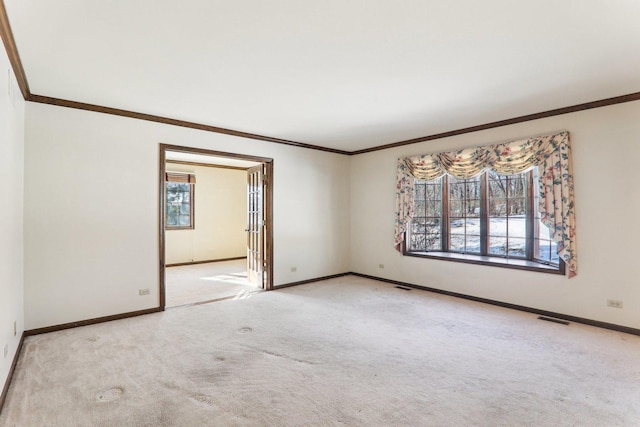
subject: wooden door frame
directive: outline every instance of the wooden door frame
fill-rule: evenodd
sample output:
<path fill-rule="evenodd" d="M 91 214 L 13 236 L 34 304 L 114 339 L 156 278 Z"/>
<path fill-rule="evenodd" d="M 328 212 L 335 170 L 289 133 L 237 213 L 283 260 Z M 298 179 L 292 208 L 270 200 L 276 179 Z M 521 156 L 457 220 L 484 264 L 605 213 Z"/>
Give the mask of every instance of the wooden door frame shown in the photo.
<path fill-rule="evenodd" d="M 265 173 L 264 186 L 264 211 L 263 215 L 265 230 L 264 274 L 266 275 L 265 290 L 273 290 L 273 164 L 273 159 L 255 156 L 189 147 L 166 144 L 160 143 L 159 148 L 159 178 L 158 182 L 159 194 L 159 301 L 160 310 L 165 310 L 166 300 L 165 275 L 165 248 L 166 244 L 165 233 L 165 184 L 166 162 L 166 152 L 170 151 L 230 158 L 250 161 L 263 164 Z"/>

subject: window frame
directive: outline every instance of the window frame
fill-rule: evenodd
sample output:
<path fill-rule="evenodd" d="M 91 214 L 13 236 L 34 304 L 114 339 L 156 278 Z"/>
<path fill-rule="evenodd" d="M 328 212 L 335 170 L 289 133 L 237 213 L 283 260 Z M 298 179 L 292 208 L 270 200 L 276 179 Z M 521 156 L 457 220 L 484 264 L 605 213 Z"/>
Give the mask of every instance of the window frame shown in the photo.
<path fill-rule="evenodd" d="M 489 253 L 489 220 L 490 216 L 489 207 L 489 172 L 485 171 L 480 176 L 480 254 L 451 251 L 450 246 L 451 232 L 449 224 L 451 220 L 449 208 L 450 198 L 449 176 L 445 174 L 440 185 L 441 191 L 440 197 L 441 201 L 440 218 L 441 227 L 440 236 L 442 250 L 412 251 L 408 250 L 411 240 L 411 231 L 413 227 L 413 220 L 409 223 L 401 247 L 404 256 L 434 259 L 523 270 L 533 271 L 561 275 L 565 274 L 565 262 L 560 258 L 557 264 L 535 257 L 536 253 L 534 245 L 538 228 L 535 214 L 536 210 L 534 205 L 536 201 L 534 190 L 534 170 L 524 171 L 526 178 L 526 230 L 525 257 L 514 257 L 508 255 L 508 247 L 505 256 L 493 255 Z"/>
<path fill-rule="evenodd" d="M 165 182 L 164 190 L 165 206 L 164 212 L 165 218 L 165 230 L 191 230 L 195 229 L 195 185 L 195 181 L 188 177 L 185 182 L 175 181 L 167 179 Z M 168 186 L 171 182 L 179 184 L 189 184 L 189 214 L 190 224 L 186 226 L 184 225 L 169 225 L 168 219 L 167 217 L 169 204 L 167 200 L 167 196 Z M 188 174 L 184 175 L 192 176 Z"/>

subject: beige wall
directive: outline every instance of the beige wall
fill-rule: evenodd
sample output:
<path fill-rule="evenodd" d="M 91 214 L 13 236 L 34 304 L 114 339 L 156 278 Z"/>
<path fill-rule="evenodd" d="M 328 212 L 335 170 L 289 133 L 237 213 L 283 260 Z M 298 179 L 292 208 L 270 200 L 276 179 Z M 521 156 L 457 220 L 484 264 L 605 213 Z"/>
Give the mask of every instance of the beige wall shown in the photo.
<path fill-rule="evenodd" d="M 23 279 L 23 210 L 24 112 L 25 104 L 13 75 L 4 48 L 0 56 L 0 192 L 2 199 L 0 213 L 0 391 L 3 389 L 24 328 Z M 9 351 L 5 357 L 4 353 L 5 345 Z M 16 332 L 14 335 L 14 321 L 16 325 Z"/>
<path fill-rule="evenodd" d="M 167 170 L 193 173 L 196 177 L 196 182 L 194 190 L 195 228 L 186 230 L 167 230 L 165 236 L 166 240 L 165 249 L 165 260 L 167 264 L 221 259 L 246 256 L 246 235 L 245 231 L 247 220 L 247 173 L 243 170 L 184 165 L 167 163 Z"/>
<path fill-rule="evenodd" d="M 640 232 L 636 217 L 640 209 L 640 169 L 637 162 L 640 157 L 640 102 L 633 102 L 554 117 L 352 157 L 351 170 L 351 271 L 456 292 L 640 329 L 640 264 L 638 260 Z M 394 197 L 396 159 L 401 156 L 503 142 L 563 129 L 570 131 L 574 162 L 579 274 L 574 279 L 540 273 L 402 256 L 393 249 Z M 616 309 L 605 306 L 608 298 L 623 300 L 624 309 Z"/>
<path fill-rule="evenodd" d="M 27 102 L 25 146 L 25 322 L 28 329 L 157 307 L 159 303 L 158 284 L 159 195 L 158 190 L 159 144 L 163 143 L 274 158 L 274 281 L 276 285 L 349 271 L 349 157 L 335 154 L 90 112 Z M 150 288 L 150 295 L 138 296 L 138 289 Z"/>

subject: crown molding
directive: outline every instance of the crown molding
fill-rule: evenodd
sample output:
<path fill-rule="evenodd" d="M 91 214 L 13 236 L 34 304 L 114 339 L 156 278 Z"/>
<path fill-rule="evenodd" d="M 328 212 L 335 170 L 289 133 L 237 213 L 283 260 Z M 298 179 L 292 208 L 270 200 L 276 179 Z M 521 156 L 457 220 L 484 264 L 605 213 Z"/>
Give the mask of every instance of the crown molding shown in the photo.
<path fill-rule="evenodd" d="M 450 131 L 412 139 L 349 152 L 350 155 L 355 155 L 399 147 L 418 143 L 433 140 L 500 127 L 555 116 L 623 103 L 640 100 L 640 92 L 637 92 L 629 94 L 565 107 L 503 120 Z"/>
<path fill-rule="evenodd" d="M 0 36 L 3 42 L 5 49 L 24 99 L 26 100 L 30 97 L 30 92 L 27 80 L 13 35 L 6 10 L 4 0 L 0 0 Z"/>
<path fill-rule="evenodd" d="M 276 138 L 191 122 L 103 106 L 31 94 L 26 100 L 33 102 L 109 114 L 143 120 L 223 134 L 293 146 L 345 155 L 357 155 L 435 140 L 530 121 L 576 112 L 640 100 L 640 91 L 629 94 L 565 107 L 503 120 L 416 138 L 353 151 L 349 151 L 314 145 L 283 139 Z"/>
<path fill-rule="evenodd" d="M 82 110 L 108 114 L 159 123 L 182 127 L 238 137 L 246 138 L 310 149 L 340 154 L 350 154 L 350 152 L 331 148 L 308 144 L 295 141 L 239 131 L 204 124 L 137 112 L 98 105 L 33 94 L 31 94 L 26 101 Z"/>

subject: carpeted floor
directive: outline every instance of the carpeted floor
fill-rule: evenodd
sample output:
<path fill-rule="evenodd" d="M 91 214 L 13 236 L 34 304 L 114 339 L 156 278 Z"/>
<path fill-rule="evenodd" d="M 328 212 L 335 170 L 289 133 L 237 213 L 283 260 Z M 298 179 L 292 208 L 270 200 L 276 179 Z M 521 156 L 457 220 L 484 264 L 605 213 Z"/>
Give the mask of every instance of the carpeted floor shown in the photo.
<path fill-rule="evenodd" d="M 640 426 L 640 337 L 574 324 L 567 326 L 538 320 L 533 315 L 416 290 L 407 291 L 379 282 L 350 276 L 271 292 L 258 293 L 247 298 L 179 308 L 160 313 L 27 338 L 0 420 L 2 426 L 493 426 Z"/>
<path fill-rule="evenodd" d="M 182 266 L 167 267 L 165 273 L 166 307 L 173 307 L 182 305 L 231 297 L 240 295 L 260 289 L 247 280 L 247 263 L 246 259 L 235 260 Z"/>

